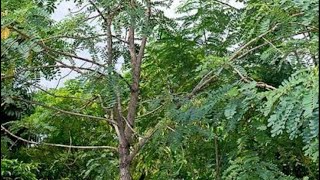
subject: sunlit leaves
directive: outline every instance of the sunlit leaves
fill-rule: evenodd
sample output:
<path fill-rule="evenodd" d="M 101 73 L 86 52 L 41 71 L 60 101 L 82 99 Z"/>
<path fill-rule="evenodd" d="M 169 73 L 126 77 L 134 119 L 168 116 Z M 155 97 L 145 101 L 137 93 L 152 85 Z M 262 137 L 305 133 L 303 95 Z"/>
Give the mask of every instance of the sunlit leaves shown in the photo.
<path fill-rule="evenodd" d="M 8 38 L 10 34 L 10 29 L 7 27 L 3 27 L 5 28 L 1 28 L 1 40 L 4 40 Z"/>
<path fill-rule="evenodd" d="M 4 178 L 9 178 L 9 179 L 17 177 L 24 179 L 34 180 L 38 179 L 36 177 L 36 172 L 38 169 L 38 164 L 34 163 L 26 163 L 19 161 L 16 159 L 13 160 L 4 158 L 5 159 L 1 159 L 1 177 Z"/>

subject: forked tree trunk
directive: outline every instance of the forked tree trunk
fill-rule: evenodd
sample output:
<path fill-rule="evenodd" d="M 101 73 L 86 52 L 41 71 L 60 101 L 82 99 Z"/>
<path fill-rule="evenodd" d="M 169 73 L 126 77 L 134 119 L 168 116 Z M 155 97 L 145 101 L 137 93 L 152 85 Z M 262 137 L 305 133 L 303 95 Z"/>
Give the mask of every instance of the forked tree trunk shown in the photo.
<path fill-rule="evenodd" d="M 129 45 L 129 50 L 131 58 L 132 78 L 131 90 L 127 117 L 126 119 L 122 117 L 121 113 L 122 113 L 120 109 L 118 109 L 119 115 L 120 113 L 120 118 L 118 122 L 119 130 L 119 144 L 120 172 L 120 180 L 132 180 L 130 169 L 130 165 L 136 153 L 130 152 L 130 146 L 132 146 L 133 141 L 133 135 L 134 137 L 133 131 L 139 99 L 139 87 L 141 68 L 141 62 L 143 57 L 147 39 L 146 35 L 143 36 L 140 46 L 139 52 L 137 55 L 136 52 L 134 40 L 135 33 L 134 32 L 134 27 L 135 21 L 134 23 L 133 18 L 129 30 L 129 35 L 128 39 Z M 148 5 L 147 12 L 148 21 L 149 20 L 151 12 L 150 2 L 147 1 Z M 131 0 L 131 4 L 132 8 L 136 8 L 135 0 Z M 121 104 L 119 100 L 119 107 Z"/>

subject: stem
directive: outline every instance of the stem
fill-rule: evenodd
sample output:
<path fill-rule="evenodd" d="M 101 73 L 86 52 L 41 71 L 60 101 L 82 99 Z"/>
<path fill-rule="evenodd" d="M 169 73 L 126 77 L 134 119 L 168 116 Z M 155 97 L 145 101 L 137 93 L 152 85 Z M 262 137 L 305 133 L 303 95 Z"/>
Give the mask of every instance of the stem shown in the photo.
<path fill-rule="evenodd" d="M 218 144 L 218 140 L 217 133 L 215 133 L 214 141 L 215 147 L 215 157 L 216 163 L 215 167 L 216 175 L 216 180 L 220 180 L 220 175 L 219 177 L 220 171 L 219 173 L 220 169 L 220 166 L 219 168 L 220 164 L 219 159 Z"/>
<path fill-rule="evenodd" d="M 108 67 L 112 67 L 113 61 L 112 43 L 112 38 L 111 25 L 112 21 L 110 17 L 108 20 L 107 18 L 106 32 L 107 30 L 107 43 L 108 59 L 107 61 Z"/>
<path fill-rule="evenodd" d="M 72 145 L 56 144 L 52 143 L 38 142 L 28 140 L 16 135 L 7 129 L 2 125 L 1 126 L 1 131 L 3 131 L 16 139 L 29 144 L 42 145 L 58 147 L 67 148 L 72 149 L 70 148 L 77 149 L 109 149 L 114 151 L 118 151 L 117 150 L 115 147 L 109 146 L 78 146 Z"/>

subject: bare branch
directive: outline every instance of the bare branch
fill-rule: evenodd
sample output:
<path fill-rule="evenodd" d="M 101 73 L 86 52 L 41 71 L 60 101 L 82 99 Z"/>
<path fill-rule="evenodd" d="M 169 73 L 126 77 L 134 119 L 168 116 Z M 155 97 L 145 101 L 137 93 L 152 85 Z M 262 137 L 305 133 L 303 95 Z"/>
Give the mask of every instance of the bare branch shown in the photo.
<path fill-rule="evenodd" d="M 275 25 L 267 31 L 254 38 L 241 47 L 230 57 L 229 61 L 231 61 L 238 57 L 242 51 L 254 42 L 258 40 L 263 37 L 269 33 L 273 31 L 278 27 L 279 23 L 278 23 Z"/>
<path fill-rule="evenodd" d="M 200 81 L 195 87 L 192 91 L 188 96 L 189 100 L 191 98 L 206 85 L 212 81 L 213 79 L 219 75 L 223 68 L 220 68 L 218 71 L 218 73 L 212 76 L 211 76 L 213 72 L 213 70 L 209 71 Z"/>
<path fill-rule="evenodd" d="M 97 6 L 93 1 L 89 0 L 90 4 L 94 7 L 100 16 L 101 16 L 107 25 L 108 21 L 108 20 L 103 14 Z"/>
<path fill-rule="evenodd" d="M 42 145 L 52 146 L 57 147 L 69 148 L 78 149 L 109 149 L 117 152 L 117 148 L 116 147 L 108 146 L 81 146 L 69 145 L 57 144 L 41 142 L 41 143 L 39 142 L 31 141 L 18 136 L 13 133 L 7 129 L 2 125 L 1 126 L 1 130 L 4 131 L 11 136 L 17 139 L 18 140 L 31 144 Z"/>
<path fill-rule="evenodd" d="M 213 0 L 214 2 L 218 2 L 218 3 L 231 8 L 231 9 L 238 10 L 239 10 L 239 9 L 235 7 L 230 5 L 230 4 L 223 2 L 219 0 Z"/>
<path fill-rule="evenodd" d="M 85 100 L 87 100 L 82 97 L 82 98 L 70 96 L 65 96 L 55 95 L 55 94 L 48 91 L 43 88 L 39 85 L 34 83 L 27 83 L 30 85 L 36 88 L 49 95 L 57 98 L 61 98 L 72 99 Z"/>
<path fill-rule="evenodd" d="M 88 118 L 91 119 L 101 120 L 106 121 L 113 124 L 117 125 L 117 123 L 115 121 L 108 119 L 100 117 L 89 115 L 79 113 L 65 110 L 59 109 L 59 108 L 47 105 L 40 102 L 32 101 L 24 99 L 20 97 L 13 97 L 16 99 L 23 101 L 27 103 L 29 103 L 37 105 L 50 109 L 66 114 L 82 117 Z"/>
<path fill-rule="evenodd" d="M 248 51 L 243 55 L 240 53 L 254 42 L 261 38 L 262 38 L 269 33 L 273 31 L 278 27 L 279 23 L 275 24 L 272 28 L 258 36 L 254 38 L 241 47 L 230 57 L 228 61 L 232 61 L 238 57 L 242 57 L 252 51 L 265 45 L 265 44 L 258 46 Z M 189 99 L 190 98 L 195 95 L 195 93 L 202 89 L 205 85 L 209 83 L 213 80 L 215 76 L 213 76 L 208 79 L 206 78 L 212 74 L 212 71 L 211 71 L 207 73 L 195 87 L 189 95 Z M 241 78 L 243 80 L 246 82 L 250 82 L 250 80 L 249 80 L 245 77 L 234 67 L 233 68 L 236 72 Z M 263 83 L 263 85 L 261 84 L 257 84 L 258 88 L 259 87 L 270 89 L 275 89 L 274 87 Z"/>
<path fill-rule="evenodd" d="M 263 82 L 257 82 L 256 87 L 265 88 L 263 89 L 271 90 L 275 90 L 276 88 Z M 241 77 L 241 81 L 242 80 L 245 82 L 249 83 L 252 81 L 247 78 L 249 77 L 246 77 L 243 75 L 242 74 L 236 67 L 232 66 L 232 67 L 237 74 Z"/>
<path fill-rule="evenodd" d="M 134 146 L 133 150 L 130 154 L 128 160 L 129 158 L 129 162 L 132 161 L 132 160 L 139 152 L 143 147 L 151 138 L 155 133 L 155 132 L 159 130 L 159 126 L 163 123 L 159 122 L 153 129 L 149 129 L 149 130 L 144 137 L 140 139 L 138 143 Z"/>
<path fill-rule="evenodd" d="M 162 105 L 160 105 L 160 106 L 151 111 L 144 114 L 140 116 L 137 116 L 137 119 L 147 116 L 155 112 L 161 108 L 162 107 L 164 106 Z"/>

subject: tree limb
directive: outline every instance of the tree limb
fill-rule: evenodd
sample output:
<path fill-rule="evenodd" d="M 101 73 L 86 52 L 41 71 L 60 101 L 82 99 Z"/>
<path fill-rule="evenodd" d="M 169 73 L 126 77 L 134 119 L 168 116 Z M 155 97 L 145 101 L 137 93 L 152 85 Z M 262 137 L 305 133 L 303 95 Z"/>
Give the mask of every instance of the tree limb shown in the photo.
<path fill-rule="evenodd" d="M 37 105 L 50 109 L 66 114 L 73 115 L 81 117 L 83 117 L 91 119 L 101 120 L 106 121 L 113 124 L 117 125 L 117 123 L 115 121 L 108 119 L 100 117 L 89 115 L 79 113 L 65 110 L 60 109 L 56 107 L 50 106 L 39 102 L 27 100 L 20 97 L 14 97 L 14 99 L 17 99 L 23 101 L 27 103 L 29 103 Z"/>
<path fill-rule="evenodd" d="M 133 161 L 132 160 L 139 152 L 143 147 L 151 138 L 159 128 L 159 127 L 161 123 L 159 122 L 154 128 L 149 130 L 144 137 L 139 140 L 139 141 L 134 147 L 132 151 L 129 156 L 129 161 Z"/>
<path fill-rule="evenodd" d="M 109 149 L 117 152 L 117 148 L 116 147 L 108 146 L 81 146 L 69 145 L 57 144 L 49 143 L 41 142 L 43 143 L 31 141 L 18 136 L 13 133 L 7 129 L 2 125 L 1 126 L 1 130 L 4 131 L 11 136 L 17 139 L 18 140 L 31 144 L 42 145 L 52 146 L 57 147 L 69 148 L 78 149 Z"/>

